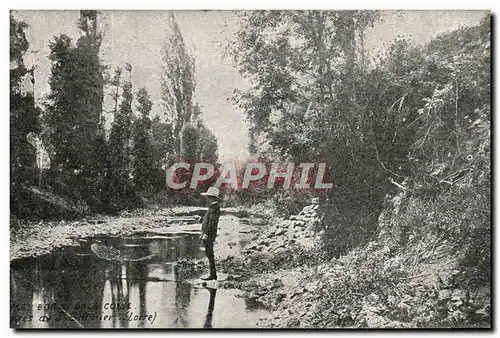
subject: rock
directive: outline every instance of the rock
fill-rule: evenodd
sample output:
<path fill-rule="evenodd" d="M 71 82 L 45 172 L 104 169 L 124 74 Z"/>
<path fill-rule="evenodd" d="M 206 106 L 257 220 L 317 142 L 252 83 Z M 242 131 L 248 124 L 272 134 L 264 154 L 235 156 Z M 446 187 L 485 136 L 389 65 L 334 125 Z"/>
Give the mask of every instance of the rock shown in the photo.
<path fill-rule="evenodd" d="M 279 254 L 287 251 L 286 250 L 284 247 L 279 247 L 275 249 L 274 252 L 275 254 Z"/>
<path fill-rule="evenodd" d="M 310 205 L 303 207 L 303 208 L 299 213 L 298 215 L 301 215 L 305 213 L 311 209 L 311 206 Z"/>
<path fill-rule="evenodd" d="M 306 223 L 302 220 L 297 220 L 293 223 L 294 225 L 294 227 L 304 227 Z"/>
<path fill-rule="evenodd" d="M 293 222 L 289 221 L 285 221 L 281 223 L 280 223 L 278 227 L 283 228 L 287 228 L 291 225 L 289 224 Z"/>
<path fill-rule="evenodd" d="M 366 319 L 367 326 L 371 328 L 384 327 L 388 327 L 386 326 L 389 322 L 388 320 L 382 317 L 375 315 L 368 315 Z"/>
<path fill-rule="evenodd" d="M 453 302 L 453 306 L 458 307 L 462 305 L 463 303 L 463 301 L 458 297 L 452 297 L 451 300 Z"/>
<path fill-rule="evenodd" d="M 269 243 L 269 241 L 265 239 L 260 240 L 257 244 L 259 246 L 267 246 Z"/>
<path fill-rule="evenodd" d="M 380 298 L 377 294 L 373 293 L 368 296 L 368 300 L 373 303 L 377 303 L 378 302 Z"/>
<path fill-rule="evenodd" d="M 314 292 L 318 289 L 319 283 L 319 281 L 317 281 L 315 282 L 307 283 L 304 287 L 306 291 L 310 292 Z"/>
<path fill-rule="evenodd" d="M 253 231 L 250 229 L 239 229 L 239 231 L 237 232 L 245 234 L 247 233 L 251 233 Z"/>
<path fill-rule="evenodd" d="M 286 231 L 284 228 L 279 228 L 279 230 L 278 228 L 274 234 L 277 236 L 283 235 Z"/>
<path fill-rule="evenodd" d="M 438 300 L 443 300 L 451 298 L 452 293 L 451 290 L 445 289 L 441 290 L 440 290 L 438 294 Z"/>
<path fill-rule="evenodd" d="M 466 294 L 465 291 L 458 289 L 456 290 L 454 290 L 451 296 L 454 298 L 457 297 L 461 299 L 465 299 L 466 298 Z"/>
<path fill-rule="evenodd" d="M 458 310 L 454 310 L 450 316 L 452 319 L 453 317 L 453 321 L 462 321 L 466 318 L 465 314 L 462 311 Z"/>
<path fill-rule="evenodd" d="M 292 215 L 288 218 L 291 220 L 295 220 L 296 219 L 296 215 Z"/>
<path fill-rule="evenodd" d="M 367 306 L 369 307 L 364 307 L 364 310 L 368 312 L 370 312 L 374 314 L 378 314 L 380 311 L 380 309 L 376 307 L 372 306 Z"/>
<path fill-rule="evenodd" d="M 254 290 L 250 291 L 245 294 L 246 298 L 253 299 L 259 298 L 259 294 Z"/>
<path fill-rule="evenodd" d="M 483 308 L 481 309 L 480 309 L 476 311 L 475 310 L 475 314 L 485 318 L 490 316 L 490 312 L 486 309 L 488 308 Z"/>
<path fill-rule="evenodd" d="M 403 297 L 402 301 L 405 302 L 412 302 L 413 298 L 412 296 L 408 294 L 404 294 Z"/>
<path fill-rule="evenodd" d="M 400 328 L 404 327 L 403 323 L 396 321 L 390 321 L 388 322 L 382 326 L 380 327 L 385 328 Z"/>
<path fill-rule="evenodd" d="M 251 220 L 251 224 L 254 225 L 263 225 L 267 224 L 267 221 L 265 219 L 261 218 L 254 218 Z"/>
<path fill-rule="evenodd" d="M 408 314 L 411 308 L 409 305 L 401 301 L 402 302 L 398 303 L 397 308 L 400 312 L 407 314 Z"/>
<path fill-rule="evenodd" d="M 91 219 L 87 220 L 87 223 L 94 224 L 102 224 L 106 222 L 105 220 L 99 219 Z"/>

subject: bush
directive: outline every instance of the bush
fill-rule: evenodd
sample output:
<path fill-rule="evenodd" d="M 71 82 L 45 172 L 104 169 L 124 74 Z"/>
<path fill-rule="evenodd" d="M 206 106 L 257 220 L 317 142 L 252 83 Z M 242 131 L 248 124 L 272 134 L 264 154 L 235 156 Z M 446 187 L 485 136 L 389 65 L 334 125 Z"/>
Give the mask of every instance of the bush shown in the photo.
<path fill-rule="evenodd" d="M 487 286 L 491 283 L 491 231 L 489 222 L 481 223 L 475 228 L 471 230 L 470 235 L 466 237 L 464 241 L 468 244 L 466 247 L 463 258 L 460 263 L 460 268 L 464 271 L 463 278 L 468 287 Z"/>
<path fill-rule="evenodd" d="M 276 206 L 277 210 L 279 216 L 286 218 L 292 215 L 298 214 L 306 205 L 310 204 L 312 199 L 315 196 L 309 192 L 297 192 L 289 190 L 280 190 L 273 195 L 272 198 Z"/>
<path fill-rule="evenodd" d="M 370 296 L 377 299 L 377 306 L 392 306 L 395 299 L 399 298 L 395 286 L 403 276 L 407 275 L 402 261 L 398 256 L 394 256 L 390 249 L 375 242 L 370 242 L 365 248 L 354 250 L 334 261 L 332 266 L 321 269 L 316 277 L 322 282 L 318 292 L 319 305 L 315 310 L 313 317 L 317 319 L 312 324 L 319 327 L 346 326 L 358 324 L 364 301 Z"/>

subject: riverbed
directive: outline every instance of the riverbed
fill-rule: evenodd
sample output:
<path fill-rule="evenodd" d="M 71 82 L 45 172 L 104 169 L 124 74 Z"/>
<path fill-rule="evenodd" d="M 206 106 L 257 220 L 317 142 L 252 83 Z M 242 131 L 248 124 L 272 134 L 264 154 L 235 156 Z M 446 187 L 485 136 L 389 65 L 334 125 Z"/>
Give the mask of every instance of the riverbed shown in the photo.
<path fill-rule="evenodd" d="M 207 286 L 196 282 L 202 274 L 206 274 L 205 269 L 183 270 L 178 263 L 187 259 L 204 259 L 203 248 L 199 241 L 200 223 L 184 224 L 180 223 L 146 230 L 139 228 L 135 233 L 124 235 L 100 235 L 80 238 L 76 244 L 61 247 L 41 256 L 16 259 L 12 260 L 10 272 L 11 311 L 10 326 L 16 328 L 249 328 L 258 327 L 259 319 L 268 315 L 267 310 L 244 298 L 242 292 L 236 289 L 229 289 Z M 233 215 L 222 215 L 219 224 L 219 233 L 215 245 L 216 256 L 225 257 L 239 254 L 242 249 L 265 224 L 262 220 L 237 217 Z"/>

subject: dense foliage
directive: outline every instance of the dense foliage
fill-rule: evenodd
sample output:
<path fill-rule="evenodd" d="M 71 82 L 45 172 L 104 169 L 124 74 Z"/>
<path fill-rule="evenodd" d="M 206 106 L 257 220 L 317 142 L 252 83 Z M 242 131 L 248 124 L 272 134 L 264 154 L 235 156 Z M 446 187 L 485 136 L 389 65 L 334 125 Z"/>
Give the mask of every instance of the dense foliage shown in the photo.
<path fill-rule="evenodd" d="M 36 155 L 36 150 L 35 146 L 29 143 L 27 137 L 28 133 L 38 133 L 40 129 L 39 117 L 40 111 L 35 105 L 35 100 L 32 93 L 23 93 L 21 89 L 23 84 L 23 79 L 30 73 L 24 63 L 23 57 L 29 46 L 26 36 L 25 31 L 27 27 L 26 23 L 16 20 L 11 13 L 10 16 L 10 194 L 12 210 L 16 213 L 23 213 L 29 210 L 31 207 L 23 194 L 23 186 L 38 184 L 38 174 L 35 169 Z M 31 76 L 31 84 L 34 85 L 33 77 Z"/>
<path fill-rule="evenodd" d="M 446 238 L 450 250 L 461 250 L 464 268 L 484 282 L 489 280 L 490 174 L 490 18 L 486 16 L 478 26 L 464 28 L 439 36 L 424 46 L 413 45 L 409 39 L 400 37 L 388 45 L 371 60 L 367 60 L 363 45 L 365 30 L 380 18 L 378 12 L 360 11 L 304 11 L 253 11 L 242 15 L 242 26 L 230 46 L 231 54 L 240 71 L 253 84 L 248 91 L 236 93 L 234 100 L 244 111 L 251 124 L 252 143 L 264 138 L 267 149 L 255 143 L 250 146 L 258 154 L 273 154 L 277 157 L 297 162 L 325 160 L 333 168 L 335 185 L 323 207 L 323 221 L 318 230 L 323 234 L 324 249 L 332 256 L 338 256 L 377 237 L 383 241 L 395 234 L 402 234 L 392 245 L 401 248 L 419 243 L 430 245 Z M 481 262 L 478 267 L 473 267 L 472 261 Z"/>
<path fill-rule="evenodd" d="M 137 109 L 140 114 L 134 125 L 133 133 L 134 133 L 133 149 L 134 157 L 134 186 L 140 190 L 144 190 L 150 188 L 153 181 L 153 156 L 151 143 L 152 131 L 152 122 L 149 116 L 152 108 L 152 102 L 149 94 L 146 88 L 140 88 L 136 95 L 138 103 Z"/>
<path fill-rule="evenodd" d="M 141 88 L 134 94 L 132 79 L 132 64 L 124 64 L 125 75 L 121 67 L 115 69 L 113 76 L 107 74 L 108 67 L 100 59 L 100 50 L 103 37 L 99 29 L 99 11 L 82 9 L 77 24 L 81 34 L 75 41 L 65 35 L 55 36 L 50 44 L 51 73 L 49 79 L 50 91 L 44 98 L 44 105 L 36 107 L 33 93 L 23 93 L 23 84 L 31 79 L 34 87 L 34 72 L 24 66 L 24 55 L 30 46 L 25 33 L 27 25 L 11 16 L 10 76 L 11 80 L 11 212 L 20 218 L 74 217 L 93 212 L 114 212 L 143 205 L 146 198 L 160 197 L 163 203 L 178 199 L 173 192 L 165 189 L 165 169 L 172 161 L 183 156 L 196 157 L 215 163 L 217 159 L 217 140 L 203 122 L 203 111 L 194 99 L 195 87 L 195 60 L 188 51 L 181 32 L 173 14 L 169 17 L 169 27 L 162 48 L 163 73 L 159 79 L 162 85 L 161 100 L 164 115 L 151 117 L 153 103 L 146 88 Z M 47 154 L 45 163 L 37 163 L 37 145 L 38 141 Z M 103 105 L 106 93 L 111 96 L 112 108 L 106 111 Z M 106 117 L 111 117 L 110 129 L 106 127 Z"/>

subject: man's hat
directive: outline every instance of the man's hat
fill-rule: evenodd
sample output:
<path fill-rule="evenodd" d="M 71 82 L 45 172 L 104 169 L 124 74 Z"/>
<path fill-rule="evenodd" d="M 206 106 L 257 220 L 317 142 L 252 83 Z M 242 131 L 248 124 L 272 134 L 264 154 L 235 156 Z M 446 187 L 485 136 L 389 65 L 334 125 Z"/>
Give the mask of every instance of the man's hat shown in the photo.
<path fill-rule="evenodd" d="M 201 193 L 201 195 L 206 196 L 212 196 L 220 199 L 220 192 L 218 188 L 213 187 L 209 187 L 207 192 L 203 193 Z"/>

